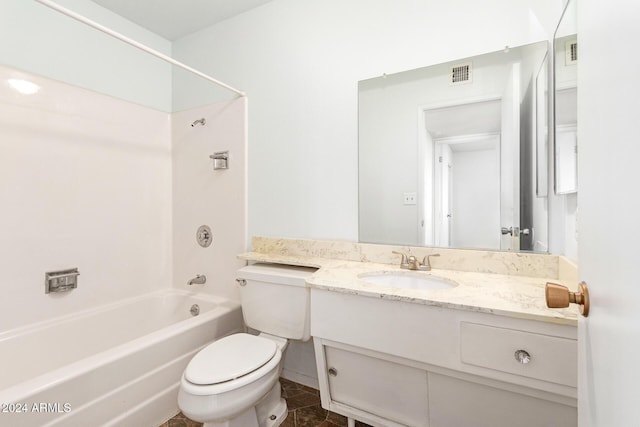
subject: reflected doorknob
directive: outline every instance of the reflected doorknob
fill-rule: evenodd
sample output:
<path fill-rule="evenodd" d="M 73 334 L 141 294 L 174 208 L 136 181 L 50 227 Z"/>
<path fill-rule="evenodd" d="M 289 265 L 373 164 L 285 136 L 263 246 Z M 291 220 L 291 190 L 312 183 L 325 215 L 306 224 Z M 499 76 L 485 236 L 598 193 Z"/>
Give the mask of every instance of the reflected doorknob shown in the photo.
<path fill-rule="evenodd" d="M 513 235 L 513 227 L 508 227 L 510 228 L 505 227 L 501 227 L 501 234 L 504 235 L 510 234 L 508 235 Z"/>
<path fill-rule="evenodd" d="M 508 234 L 517 237 L 521 234 L 527 236 L 531 234 L 531 233 L 530 229 L 521 229 L 518 227 L 501 227 L 501 233 L 502 235 L 506 235 Z"/>
<path fill-rule="evenodd" d="M 587 318 L 589 312 L 590 304 L 588 288 L 585 282 L 579 283 L 579 292 L 572 292 L 565 286 L 549 282 L 545 286 L 545 295 L 547 307 L 552 308 L 562 308 L 569 307 L 570 303 L 579 304 L 580 313 Z"/>

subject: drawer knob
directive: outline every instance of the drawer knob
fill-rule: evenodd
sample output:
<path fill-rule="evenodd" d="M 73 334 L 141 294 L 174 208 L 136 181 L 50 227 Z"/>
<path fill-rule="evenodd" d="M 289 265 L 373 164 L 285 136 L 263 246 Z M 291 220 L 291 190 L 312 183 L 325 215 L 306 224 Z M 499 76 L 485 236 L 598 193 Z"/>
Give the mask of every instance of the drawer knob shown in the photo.
<path fill-rule="evenodd" d="M 525 350 L 517 350 L 514 354 L 515 358 L 519 363 L 523 364 L 527 364 L 531 362 L 531 357 L 529 353 Z"/>
<path fill-rule="evenodd" d="M 328 369 L 328 372 L 329 376 L 335 377 L 339 374 L 338 373 L 337 369 L 336 369 L 332 367 Z"/>
<path fill-rule="evenodd" d="M 578 292 L 570 292 L 567 287 L 557 284 L 548 282 L 546 285 L 545 290 L 545 295 L 547 307 L 552 308 L 560 308 L 569 307 L 570 303 L 578 304 L 580 312 L 583 316 L 587 317 L 589 313 L 590 302 L 588 289 L 585 282 L 581 282 L 578 287 L 579 288 Z"/>

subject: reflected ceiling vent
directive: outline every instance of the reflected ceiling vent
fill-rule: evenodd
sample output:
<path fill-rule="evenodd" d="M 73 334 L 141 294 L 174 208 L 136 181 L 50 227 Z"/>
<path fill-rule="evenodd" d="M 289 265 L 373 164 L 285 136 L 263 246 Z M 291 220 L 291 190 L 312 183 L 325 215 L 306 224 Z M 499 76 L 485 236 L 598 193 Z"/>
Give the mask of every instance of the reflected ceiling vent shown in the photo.
<path fill-rule="evenodd" d="M 576 64 L 578 59 L 578 55 L 577 40 L 571 40 L 566 42 L 565 47 L 565 65 L 572 65 Z"/>
<path fill-rule="evenodd" d="M 472 82 L 472 64 L 471 62 L 465 63 L 453 65 L 450 69 L 450 73 L 449 77 L 451 85 L 464 84 Z"/>

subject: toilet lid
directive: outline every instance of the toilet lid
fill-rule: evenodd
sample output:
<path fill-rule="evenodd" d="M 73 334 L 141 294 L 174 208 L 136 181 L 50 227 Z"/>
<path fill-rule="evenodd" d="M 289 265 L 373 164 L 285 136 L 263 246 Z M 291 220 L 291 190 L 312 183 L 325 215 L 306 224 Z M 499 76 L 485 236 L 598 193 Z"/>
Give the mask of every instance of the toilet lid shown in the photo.
<path fill-rule="evenodd" d="M 262 366 L 272 359 L 278 349 L 275 342 L 261 337 L 242 333 L 238 333 L 221 339 L 209 345 L 199 352 L 190 362 L 185 371 L 185 378 L 193 384 L 206 385 L 215 384 L 235 379 L 254 371 Z"/>

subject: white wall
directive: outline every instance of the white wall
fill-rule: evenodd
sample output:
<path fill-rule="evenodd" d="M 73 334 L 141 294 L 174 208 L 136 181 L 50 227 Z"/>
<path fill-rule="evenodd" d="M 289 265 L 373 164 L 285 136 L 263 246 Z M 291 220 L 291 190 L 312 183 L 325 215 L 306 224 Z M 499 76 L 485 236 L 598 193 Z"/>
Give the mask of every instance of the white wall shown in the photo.
<path fill-rule="evenodd" d="M 0 329 L 2 330 L 171 286 L 171 163 L 169 118 L 167 114 L 100 94 L 0 66 L 0 249 L 0 270 L 2 274 L 0 306 Z M 66 293 L 45 295 L 44 272 L 74 267 L 80 271 L 78 288 Z M 42 87 L 36 95 L 20 95 L 5 84 L 8 78 L 28 79 Z"/>
<path fill-rule="evenodd" d="M 1 0 L 0 5 L 0 65 L 5 65 L 107 94 L 166 112 L 171 112 L 171 66 L 139 50 L 31 0 Z M 88 0 L 57 0 L 59 4 L 166 54 L 171 53 L 171 43 L 157 35 L 148 31 Z"/>
<path fill-rule="evenodd" d="M 205 292 L 239 300 L 235 279 L 235 271 L 246 264 L 236 258 L 237 254 L 246 252 L 246 127 L 245 119 L 246 99 L 237 98 L 230 101 L 222 102 L 205 107 L 186 110 L 172 115 L 173 213 L 174 270 L 173 285 L 178 288 Z M 207 225 L 212 229 L 213 243 L 207 249 L 199 246 L 196 239 L 196 231 L 200 225 Z M 208 156 L 218 151 L 229 151 L 229 168 L 225 170 L 213 170 L 213 161 Z M 187 281 L 198 274 L 205 274 L 208 281 L 203 285 L 187 285 Z M 206 125 L 190 126 L 194 121 L 205 117 Z"/>
<path fill-rule="evenodd" d="M 248 92 L 249 100 L 249 235 L 344 239 L 357 240 L 358 225 L 357 186 L 357 82 L 364 79 L 501 49 L 506 45 L 515 46 L 549 38 L 562 6 L 562 0 L 497 0 L 490 2 L 465 1 L 447 2 L 432 0 L 275 0 L 266 5 L 174 42 L 173 56 Z M 174 108 L 181 109 L 182 104 L 197 105 L 198 94 L 189 91 L 176 78 Z"/>

